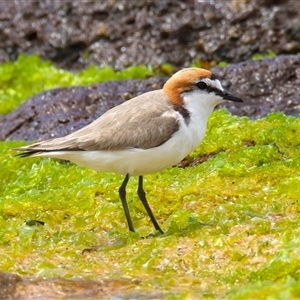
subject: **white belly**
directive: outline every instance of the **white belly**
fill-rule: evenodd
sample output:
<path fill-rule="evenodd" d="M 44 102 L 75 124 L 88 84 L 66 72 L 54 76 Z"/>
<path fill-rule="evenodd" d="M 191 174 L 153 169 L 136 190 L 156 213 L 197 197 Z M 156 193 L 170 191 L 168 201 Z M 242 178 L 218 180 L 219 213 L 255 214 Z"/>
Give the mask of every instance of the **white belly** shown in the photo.
<path fill-rule="evenodd" d="M 97 171 L 105 171 L 117 173 L 123 175 L 128 174 L 133 175 L 143 175 L 157 172 L 180 162 L 185 157 L 200 143 L 204 136 L 205 128 L 197 132 L 196 137 L 194 132 L 190 130 L 187 126 L 181 126 L 181 129 L 173 135 L 171 139 L 158 147 L 147 149 L 139 149 L 135 148 L 113 151 L 106 151 L 102 150 L 98 151 L 57 151 L 41 153 L 36 156 L 42 156 L 69 160 L 80 166 L 88 167 Z"/>

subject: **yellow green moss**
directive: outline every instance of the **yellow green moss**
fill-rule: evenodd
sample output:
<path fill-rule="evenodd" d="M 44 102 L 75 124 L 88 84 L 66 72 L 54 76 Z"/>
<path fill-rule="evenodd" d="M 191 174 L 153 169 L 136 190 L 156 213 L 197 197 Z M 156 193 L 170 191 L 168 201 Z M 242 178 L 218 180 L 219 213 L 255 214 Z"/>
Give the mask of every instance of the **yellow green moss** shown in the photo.
<path fill-rule="evenodd" d="M 233 116 L 224 110 L 216 110 L 210 119 L 206 137 L 200 146 L 190 155 L 188 162 L 190 166 L 185 168 L 174 167 L 156 174 L 145 176 L 145 187 L 149 202 L 159 222 L 166 233 L 162 235 L 157 234 L 145 239 L 141 238 L 155 232 L 136 194 L 137 180 L 131 177 L 128 187 L 129 206 L 137 233 L 129 233 L 117 191 L 122 180 L 121 176 L 108 173 L 99 173 L 64 162 L 48 159 L 29 158 L 23 159 L 14 156 L 11 148 L 26 144 L 21 141 L 0 142 L 0 270 L 14 273 L 44 277 L 87 278 L 117 280 L 122 277 L 131 280 L 132 286 L 127 289 L 124 298 L 137 298 L 141 294 L 161 293 L 163 299 L 292 299 L 300 297 L 300 282 L 299 278 L 300 260 L 299 198 L 300 192 L 300 119 L 275 112 L 258 121 Z M 0 98 L 7 112 L 25 97 L 22 81 L 15 70 L 13 79 L 8 76 L 6 88 L 2 86 Z M 19 85 L 21 93 L 12 104 L 8 103 L 10 88 L 15 95 Z M 96 76 L 97 69 L 92 67 L 87 71 L 86 84 Z M 43 64 L 29 76 L 40 78 Z M 40 89 L 54 86 L 53 77 L 49 86 L 44 82 Z M 34 79 L 28 79 L 27 84 L 36 85 Z M 66 74 L 61 70 L 55 69 L 54 74 Z M 54 67 L 47 63 L 47 71 Z M 26 77 L 26 72 L 20 71 L 21 76 Z M 30 93 L 37 92 L 34 86 Z M 119 287 L 116 283 L 116 296 Z"/>
<path fill-rule="evenodd" d="M 287 299 L 283 295 L 294 297 L 300 296 L 299 267 L 300 231 L 299 227 L 300 161 L 300 119 L 275 112 L 260 120 L 251 121 L 247 118 L 236 117 L 223 110 L 216 110 L 210 119 L 206 138 L 197 150 L 190 155 L 192 160 L 204 154 L 214 153 L 207 161 L 184 169 L 176 167 L 145 177 L 145 188 L 151 205 L 166 234 L 146 239 L 140 238 L 154 232 L 152 226 L 135 193 L 137 183 L 135 177 L 131 179 L 128 189 L 128 201 L 137 233 L 128 233 L 117 190 L 122 180 L 120 176 L 107 173 L 99 173 L 64 162 L 47 159 L 21 159 L 14 156 L 10 149 L 25 142 L 2 142 L 0 158 L 1 163 L 0 216 L 0 269 L 21 274 L 48 277 L 62 276 L 68 278 L 80 277 L 117 279 L 123 277 L 139 280 L 139 289 L 145 291 L 162 290 L 166 299 L 210 298 L 247 299 Z M 29 226 L 28 220 L 38 220 L 46 223 Z"/>

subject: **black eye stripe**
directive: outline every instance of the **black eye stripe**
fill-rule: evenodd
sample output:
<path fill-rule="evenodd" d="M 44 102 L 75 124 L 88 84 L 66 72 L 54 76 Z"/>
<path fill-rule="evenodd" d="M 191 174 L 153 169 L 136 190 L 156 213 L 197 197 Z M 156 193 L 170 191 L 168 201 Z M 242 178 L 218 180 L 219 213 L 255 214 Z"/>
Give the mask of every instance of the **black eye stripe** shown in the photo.
<path fill-rule="evenodd" d="M 217 95 L 222 95 L 223 93 L 220 89 L 213 87 L 208 86 L 206 90 L 210 93 L 213 92 Z"/>
<path fill-rule="evenodd" d="M 208 84 L 202 81 L 198 81 L 200 82 L 196 83 L 197 88 L 201 90 L 205 90 L 209 93 L 213 92 L 217 95 L 221 96 L 223 93 L 224 92 L 219 89 L 218 88 L 207 85 Z"/>

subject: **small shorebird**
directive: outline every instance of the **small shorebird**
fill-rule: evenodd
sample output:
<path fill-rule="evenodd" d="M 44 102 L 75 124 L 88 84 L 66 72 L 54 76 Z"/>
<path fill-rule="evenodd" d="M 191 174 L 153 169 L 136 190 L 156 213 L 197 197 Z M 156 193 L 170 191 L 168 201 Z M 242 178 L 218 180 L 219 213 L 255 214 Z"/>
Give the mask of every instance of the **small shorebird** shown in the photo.
<path fill-rule="evenodd" d="M 199 68 L 186 68 L 174 74 L 165 84 L 162 89 L 145 93 L 121 104 L 111 109 L 90 124 L 75 132 L 63 137 L 47 140 L 30 145 L 14 149 L 23 152 L 18 156 L 47 157 L 68 160 L 80 166 L 86 167 L 99 171 L 107 171 L 122 174 L 125 178 L 119 189 L 119 193 L 130 232 L 134 230 L 126 199 L 126 186 L 130 176 L 139 176 L 137 193 L 149 216 L 156 230 L 163 233 L 147 201 L 143 186 L 143 175 L 160 171 L 178 163 L 197 147 L 204 137 L 208 119 L 216 105 L 226 100 L 238 102 L 243 102 L 240 98 L 234 96 L 223 89 L 220 82 L 210 71 Z"/>

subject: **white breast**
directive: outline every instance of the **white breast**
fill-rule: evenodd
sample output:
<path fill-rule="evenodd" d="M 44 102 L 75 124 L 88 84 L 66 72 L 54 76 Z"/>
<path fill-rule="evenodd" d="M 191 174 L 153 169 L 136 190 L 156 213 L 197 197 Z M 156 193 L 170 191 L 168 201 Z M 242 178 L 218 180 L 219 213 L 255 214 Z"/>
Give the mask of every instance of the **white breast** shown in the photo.
<path fill-rule="evenodd" d="M 99 171 L 105 171 L 114 172 L 123 175 L 127 174 L 134 175 L 143 175 L 160 171 L 178 163 L 192 151 L 200 142 L 203 139 L 205 131 L 205 125 L 202 121 L 200 126 L 192 119 L 188 126 L 180 116 L 180 129 L 166 142 L 158 147 L 147 149 L 139 149 L 135 148 L 113 151 L 60 151 L 48 153 L 44 156 L 69 160 L 81 166 L 87 167 Z"/>

